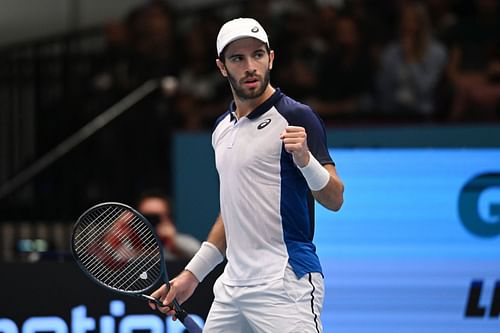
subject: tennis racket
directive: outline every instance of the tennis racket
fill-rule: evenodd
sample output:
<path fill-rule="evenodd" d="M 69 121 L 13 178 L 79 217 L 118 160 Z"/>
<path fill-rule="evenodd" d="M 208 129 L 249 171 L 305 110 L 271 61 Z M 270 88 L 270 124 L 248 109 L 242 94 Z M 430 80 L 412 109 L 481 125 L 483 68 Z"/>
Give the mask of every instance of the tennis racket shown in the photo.
<path fill-rule="evenodd" d="M 161 301 L 145 293 L 151 289 L 160 281 L 169 286 L 169 280 L 163 255 L 161 243 L 151 225 L 144 216 L 129 206 L 115 202 L 108 202 L 99 204 L 85 211 L 78 219 L 74 226 L 71 241 L 71 248 L 73 256 L 83 272 L 99 285 L 119 293 L 134 296 L 154 303 L 159 307 L 164 307 Z M 190 333 L 202 333 L 201 329 L 179 304 L 176 299 L 171 306 L 175 312 L 175 316 L 181 321 Z"/>

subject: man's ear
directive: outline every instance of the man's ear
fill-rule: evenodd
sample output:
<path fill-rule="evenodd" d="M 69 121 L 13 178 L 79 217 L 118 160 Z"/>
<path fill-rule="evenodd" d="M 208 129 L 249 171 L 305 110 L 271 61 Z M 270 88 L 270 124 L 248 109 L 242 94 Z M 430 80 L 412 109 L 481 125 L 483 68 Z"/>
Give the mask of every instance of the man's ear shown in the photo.
<path fill-rule="evenodd" d="M 216 64 L 219 69 L 219 70 L 224 77 L 226 77 L 228 76 L 225 64 L 218 58 L 216 60 Z"/>
<path fill-rule="evenodd" d="M 273 50 L 270 50 L 269 55 L 269 60 L 270 58 L 269 65 L 269 69 L 270 71 L 273 67 L 273 65 L 275 54 Z"/>

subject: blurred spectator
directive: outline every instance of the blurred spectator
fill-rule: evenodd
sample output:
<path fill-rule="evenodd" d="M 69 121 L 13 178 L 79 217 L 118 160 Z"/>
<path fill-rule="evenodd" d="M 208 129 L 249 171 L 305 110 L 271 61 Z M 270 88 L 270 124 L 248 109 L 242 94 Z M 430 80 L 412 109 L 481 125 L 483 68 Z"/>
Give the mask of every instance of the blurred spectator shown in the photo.
<path fill-rule="evenodd" d="M 394 28 L 397 23 L 397 6 L 394 2 L 398 0 L 373 1 L 367 0 L 351 0 L 346 2 L 342 12 L 348 13 L 355 21 L 360 34 L 363 38 L 363 42 L 368 42 L 373 53 L 377 56 L 383 46 L 397 37 L 396 29 Z"/>
<path fill-rule="evenodd" d="M 449 120 L 454 122 L 459 121 L 496 121 L 500 120 L 500 45 L 491 51 L 490 56 L 483 71 L 476 74 L 470 73 L 455 81 L 455 92 Z"/>
<path fill-rule="evenodd" d="M 478 0 L 474 3 L 474 8 L 472 17 L 466 17 L 459 22 L 450 34 L 450 60 L 448 68 L 449 78 L 454 90 L 454 96 L 449 121 L 490 121 L 500 119 L 499 110 L 500 104 L 500 4 L 494 0 Z"/>
<path fill-rule="evenodd" d="M 130 74 L 131 78 L 140 83 L 147 79 L 164 77 L 164 76 L 177 74 L 178 64 L 178 56 L 177 51 L 179 45 L 176 40 L 176 30 L 175 15 L 165 2 L 156 0 L 140 7 L 131 12 L 127 19 L 127 28 L 131 48 Z"/>
<path fill-rule="evenodd" d="M 157 234 L 164 246 L 164 252 L 165 260 L 190 260 L 198 250 L 201 244 L 199 240 L 189 235 L 178 232 L 172 216 L 172 212 L 170 200 L 160 191 L 151 190 L 143 193 L 138 200 L 137 207 L 138 211 L 144 215 L 151 223 L 155 228 Z"/>
<path fill-rule="evenodd" d="M 258 20 L 263 26 L 267 27 L 271 27 L 267 33 L 272 36 L 272 27 L 274 26 L 275 12 L 272 7 L 274 1 L 275 4 L 279 1 L 265 0 L 253 0 L 245 3 L 243 8 L 241 16 L 248 17 L 252 17 Z"/>
<path fill-rule="evenodd" d="M 447 57 L 445 46 L 433 38 L 428 15 L 424 6 L 419 3 L 407 2 L 402 5 L 399 18 L 400 34 L 399 38 L 384 49 L 381 58 L 380 69 L 377 79 L 377 91 L 380 111 L 402 116 L 406 119 L 432 119 L 435 111 L 434 101 L 435 93 L 446 65 Z"/>
<path fill-rule="evenodd" d="M 212 127 L 215 120 L 228 106 L 230 99 L 230 95 L 227 91 L 226 86 L 226 81 L 220 73 L 215 65 L 215 48 L 212 42 L 216 37 L 217 30 L 220 25 L 216 19 L 207 15 L 193 23 L 187 34 L 183 39 L 183 64 L 179 74 L 179 91 L 176 97 L 175 105 L 176 111 L 182 119 L 180 121 L 182 128 L 193 130 L 208 129 Z"/>
<path fill-rule="evenodd" d="M 318 12 L 318 7 L 311 1 L 296 0 L 298 1 L 292 1 L 287 11 L 281 14 L 282 25 L 276 32 L 275 37 L 272 41 L 273 48 L 279 50 L 280 57 L 278 62 L 273 69 L 276 84 L 291 95 L 295 96 L 300 101 L 307 99 L 315 93 L 317 83 L 316 70 L 323 45 L 317 32 L 319 26 L 317 18 Z"/>
<path fill-rule="evenodd" d="M 112 88 L 113 85 L 118 84 L 122 84 L 127 81 L 126 75 L 127 75 L 126 71 L 129 52 L 129 44 L 127 28 L 123 22 L 118 20 L 114 20 L 105 24 L 104 29 L 105 48 L 102 54 L 93 66 L 95 66 L 94 70 L 95 74 L 92 83 L 95 89 L 99 91 L 106 91 Z M 128 89 L 128 83 L 123 87 L 118 87 L 118 89 Z"/>
<path fill-rule="evenodd" d="M 327 121 L 330 116 L 337 115 L 344 115 L 362 111 L 368 111 L 371 106 L 371 99 L 373 84 L 373 68 L 372 53 L 368 41 L 364 40 L 360 34 L 359 28 L 352 16 L 342 15 L 337 20 L 334 29 L 335 33 L 333 39 L 329 41 L 330 48 L 321 60 L 317 76 L 319 81 L 317 89 L 319 100 L 313 103 L 314 108 Z"/>
<path fill-rule="evenodd" d="M 432 27 L 435 35 L 439 40 L 443 41 L 446 37 L 449 32 L 457 23 L 459 19 L 454 7 L 454 3 L 457 1 L 449 0 L 426 0 L 425 3 L 429 13 Z"/>
<path fill-rule="evenodd" d="M 151 186 L 160 186 L 170 191 L 170 142 L 172 129 L 178 127 L 178 117 L 173 106 L 172 99 L 164 94 L 158 89 L 144 98 L 107 126 L 105 131 L 98 132 L 85 145 L 88 154 L 92 154 L 99 163 L 91 164 L 83 171 L 86 175 L 84 189 L 89 202 L 111 199 L 126 201 L 134 200 L 132 194 Z M 94 86 L 94 95 L 85 102 L 93 117 L 101 113 L 147 80 L 177 75 L 178 71 L 179 43 L 176 43 L 176 25 L 174 12 L 162 1 L 151 1 L 132 10 L 123 22 L 111 22 L 105 27 L 106 49 L 102 57 L 94 64 L 95 72 L 92 82 Z"/>
<path fill-rule="evenodd" d="M 171 75 L 176 75 L 178 68 L 178 49 L 176 41 L 176 27 L 175 16 L 172 10 L 164 1 L 156 0 L 132 9 L 123 21 L 112 21 L 105 25 L 104 29 L 105 47 L 103 54 L 99 57 L 94 65 L 95 74 L 92 83 L 96 91 L 101 94 L 98 99 L 104 98 L 114 101 L 145 81 L 152 78 L 160 78 Z"/>

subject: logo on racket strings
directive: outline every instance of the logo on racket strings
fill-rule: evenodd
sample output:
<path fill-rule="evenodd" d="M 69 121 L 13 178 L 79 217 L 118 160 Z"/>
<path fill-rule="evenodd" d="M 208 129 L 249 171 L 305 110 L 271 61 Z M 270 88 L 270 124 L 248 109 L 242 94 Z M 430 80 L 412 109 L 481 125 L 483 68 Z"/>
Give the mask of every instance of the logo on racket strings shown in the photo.
<path fill-rule="evenodd" d="M 139 278 L 145 280 L 149 279 L 148 278 L 148 275 L 146 271 L 144 272 L 141 274 L 140 274 Z"/>
<path fill-rule="evenodd" d="M 131 262 L 138 258 L 143 253 L 144 245 L 140 236 L 134 228 L 133 223 L 128 214 L 124 213 L 115 221 L 112 229 L 110 229 L 93 242 L 88 251 L 96 257 L 102 266 L 112 271 L 117 271 L 122 269 Z M 140 277 L 142 280 L 142 273 Z"/>

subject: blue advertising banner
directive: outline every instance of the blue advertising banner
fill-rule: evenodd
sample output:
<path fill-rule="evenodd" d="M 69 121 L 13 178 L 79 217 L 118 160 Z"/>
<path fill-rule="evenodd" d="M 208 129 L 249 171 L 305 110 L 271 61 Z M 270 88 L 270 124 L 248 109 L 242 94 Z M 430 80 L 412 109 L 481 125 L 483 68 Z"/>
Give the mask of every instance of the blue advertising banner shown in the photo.
<path fill-rule="evenodd" d="M 82 273 L 74 261 L 62 262 L 16 263 L 0 263 L 0 333 L 37 333 L 42 332 L 65 333 L 83 333 L 88 332 L 111 333 L 136 333 L 140 332 L 159 333 L 185 333 L 185 328 L 181 323 L 156 311 L 152 311 L 144 300 L 115 293 L 97 285 Z M 202 328 L 213 298 L 212 287 L 216 279 L 221 273 L 224 265 L 219 265 L 199 286 L 191 298 L 183 306 Z M 182 261 L 167 262 L 168 270 L 175 276 L 185 267 L 186 262 Z"/>
<path fill-rule="evenodd" d="M 465 149 L 453 148 L 336 148 L 330 151 L 345 185 L 345 204 L 339 212 L 333 214 L 317 204 L 315 241 L 324 271 L 326 290 L 322 317 L 325 333 L 500 333 L 500 148 L 469 148 Z M 143 301 L 117 295 L 95 285 L 79 271 L 74 262 L 43 262 L 35 264 L 19 263 L 0 263 L 0 333 L 41 332 L 153 332 L 182 333 L 182 325 L 150 310 Z M 219 266 L 203 283 L 185 308 L 203 322 L 213 299 L 212 286 L 223 267 Z M 198 202 L 194 194 L 207 194 L 186 186 L 190 195 L 182 199 L 189 203 L 189 213 L 205 211 L 201 208 L 193 210 L 193 202 Z M 184 268 L 185 263 L 169 263 L 172 277 Z M 210 217 L 193 219 L 209 227 L 216 213 L 209 212 Z M 216 185 L 202 187 L 210 193 L 217 193 Z M 201 171 L 196 177 L 209 177 Z M 218 211 L 216 202 L 211 209 Z"/>
<path fill-rule="evenodd" d="M 406 149 L 332 149 L 331 154 L 337 165 L 337 169 L 345 183 L 345 203 L 340 212 L 332 213 L 317 204 L 315 241 L 324 270 L 326 285 L 326 294 L 323 316 L 325 332 L 346 333 L 368 332 L 373 333 L 439 333 L 500 332 L 500 149 Z"/>

